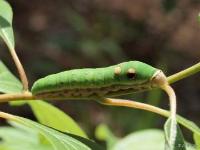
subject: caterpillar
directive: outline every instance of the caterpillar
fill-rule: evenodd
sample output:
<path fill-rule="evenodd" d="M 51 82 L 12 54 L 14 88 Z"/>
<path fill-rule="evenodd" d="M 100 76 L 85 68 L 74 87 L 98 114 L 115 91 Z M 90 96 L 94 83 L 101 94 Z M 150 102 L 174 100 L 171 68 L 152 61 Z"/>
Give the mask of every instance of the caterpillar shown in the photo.
<path fill-rule="evenodd" d="M 76 69 L 62 72 L 48 76 L 38 80 L 34 84 L 31 91 L 35 97 L 49 99 L 91 99 L 101 97 L 114 97 L 129 94 L 134 92 L 138 92 L 150 89 L 154 87 L 159 87 L 160 82 L 157 81 L 160 75 L 164 76 L 161 70 L 155 68 L 149 65 L 139 61 L 130 61 L 111 66 L 102 68 L 92 68 Z"/>

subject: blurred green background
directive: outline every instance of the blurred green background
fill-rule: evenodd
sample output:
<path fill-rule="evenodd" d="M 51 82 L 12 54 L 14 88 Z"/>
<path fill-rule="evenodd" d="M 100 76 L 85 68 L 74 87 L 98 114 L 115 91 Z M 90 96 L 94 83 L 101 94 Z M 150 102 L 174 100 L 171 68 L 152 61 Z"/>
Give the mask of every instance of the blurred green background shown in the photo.
<path fill-rule="evenodd" d="M 169 76 L 198 62 L 200 57 L 200 25 L 197 20 L 198 13 L 200 12 L 200 0 L 92 0 L 46 0 L 38 1 L 16 0 L 14 1 L 8 0 L 13 7 L 14 15 L 14 20 L 13 24 L 15 32 L 16 42 L 16 50 L 26 70 L 31 86 L 34 81 L 49 74 L 56 73 L 61 71 L 75 68 L 94 67 L 102 67 L 130 60 L 137 60 L 145 62 L 161 69 Z M 147 112 L 125 108 L 103 106 L 91 101 L 55 101 L 54 104 L 71 116 L 80 124 L 90 137 L 94 137 L 94 130 L 97 125 L 101 123 L 106 123 L 117 136 L 124 136 L 131 132 L 141 129 L 160 127 L 161 128 L 166 118 Z M 178 113 L 200 125 L 200 79 L 198 74 L 173 84 L 175 90 L 178 98 Z M 166 109 L 169 107 L 167 95 L 158 89 L 154 91 L 126 96 L 125 98 L 133 99 L 159 106 Z M 27 106 L 19 107 L 12 107 L 6 104 L 0 104 L 1 110 L 29 118 L 34 119 L 32 112 Z M 7 50 L 0 50 L 0 56 L 4 63 L 17 75 L 17 72 L 9 54 Z M 189 141 L 191 136 L 189 132 L 184 130 L 187 138 Z M 1 42 L 1 49 L 6 49 L 5 45 Z"/>

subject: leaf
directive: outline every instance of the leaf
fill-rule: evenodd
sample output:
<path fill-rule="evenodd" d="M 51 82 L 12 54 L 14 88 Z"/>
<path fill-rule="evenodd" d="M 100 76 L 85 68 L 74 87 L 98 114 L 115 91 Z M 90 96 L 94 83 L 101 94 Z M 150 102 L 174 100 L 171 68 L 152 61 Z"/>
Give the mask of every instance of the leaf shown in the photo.
<path fill-rule="evenodd" d="M 176 115 L 177 122 L 188 129 L 192 131 L 192 132 L 197 134 L 200 135 L 200 128 L 193 122 L 179 115 Z M 165 117 L 169 117 L 170 116 L 170 112 L 165 110 L 164 109 Z"/>
<path fill-rule="evenodd" d="M 26 104 L 28 102 L 25 100 L 19 100 L 15 101 L 9 101 L 9 105 L 14 106 L 21 106 Z"/>
<path fill-rule="evenodd" d="M 183 117 L 179 115 L 177 115 L 177 121 L 182 125 L 192 131 L 192 132 L 200 135 L 200 128 L 193 122 L 187 119 L 186 119 Z"/>
<path fill-rule="evenodd" d="M 147 130 L 144 130 L 135 132 L 127 136 L 121 140 L 116 144 L 112 150 L 147 150 L 164 150 L 164 135 L 162 131 L 157 129 L 151 129 Z"/>
<path fill-rule="evenodd" d="M 184 140 L 180 127 L 179 127 L 177 123 L 176 125 L 176 129 L 173 131 L 171 131 L 171 118 L 169 118 L 166 122 L 164 126 L 165 133 L 166 145 L 165 144 L 166 148 L 164 149 L 169 150 L 186 150 L 186 146 Z M 170 138 L 175 138 L 174 141 Z M 172 136 L 170 135 L 173 134 Z"/>
<path fill-rule="evenodd" d="M 146 129 L 148 130 L 143 130 L 135 132 L 130 134 L 124 138 L 118 141 L 118 142 L 111 150 L 147 150 L 164 150 L 165 142 L 164 132 L 162 130 L 156 129 Z M 195 150 L 195 149 L 191 144 L 187 143 L 187 150 Z"/>
<path fill-rule="evenodd" d="M 198 150 L 200 150 L 200 134 L 195 134 L 194 132 L 193 136 L 197 149 Z"/>
<path fill-rule="evenodd" d="M 56 129 L 60 131 L 69 133 L 73 134 L 87 138 L 87 136 L 84 132 L 74 120 L 69 116 L 62 111 L 52 105 L 47 103 L 47 102 L 36 100 L 38 101 L 33 100 L 35 101 L 27 101 L 27 102 L 30 106 L 32 109 L 32 110 L 39 122 L 43 124 Z"/>
<path fill-rule="evenodd" d="M 0 111 L 0 116 L 10 121 L 20 125 L 21 126 L 27 127 L 34 131 L 39 133 L 45 137 L 48 142 L 53 146 L 53 150 L 102 150 L 102 148 L 100 147 L 95 143 L 89 140 L 75 135 L 69 134 L 65 134 L 53 129 L 40 124 L 25 118 L 20 117 L 5 113 L 1 112 Z"/>
<path fill-rule="evenodd" d="M 13 32 L 12 25 L 13 14 L 12 9 L 9 4 L 5 1 L 4 0 L 0 0 L 0 35 L 3 39 L 5 43 L 6 43 L 10 50 L 14 50 L 15 43 L 14 42 L 14 36 Z"/>
<path fill-rule="evenodd" d="M 114 143 L 115 145 L 118 139 L 116 139 L 118 138 L 114 136 L 106 124 L 100 124 L 95 130 L 95 136 L 97 139 L 106 141 L 107 145 L 107 147 L 109 150 L 112 146 L 113 148 Z"/>
<path fill-rule="evenodd" d="M 5 93 L 17 93 L 21 92 L 23 88 L 22 89 L 22 85 L 21 83 L 8 69 L 3 63 L 4 62 L 0 61 L 0 92 Z"/>
<path fill-rule="evenodd" d="M 51 144 L 49 143 L 43 143 L 40 141 L 40 137 L 38 132 L 33 132 L 33 131 L 29 129 L 30 130 L 25 130 L 17 128 L 11 127 L 1 127 L 0 130 L 0 135 L 1 141 L 0 146 L 0 150 L 36 150 L 34 149 L 41 150 L 53 150 L 53 148 Z"/>

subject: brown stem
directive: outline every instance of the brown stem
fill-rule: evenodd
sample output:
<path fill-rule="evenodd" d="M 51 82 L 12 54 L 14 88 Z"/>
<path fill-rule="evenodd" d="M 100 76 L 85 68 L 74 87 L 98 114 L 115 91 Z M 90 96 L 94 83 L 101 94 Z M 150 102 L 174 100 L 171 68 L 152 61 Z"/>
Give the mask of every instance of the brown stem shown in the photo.
<path fill-rule="evenodd" d="M 147 104 L 139 102 L 128 100 L 121 99 L 105 98 L 106 99 L 102 99 L 98 101 L 100 103 L 105 105 L 116 106 L 120 106 L 133 108 L 140 109 L 152 112 L 159 114 L 163 116 L 168 116 L 168 113 L 166 112 L 167 111 L 160 108 Z"/>
<path fill-rule="evenodd" d="M 17 55 L 15 50 L 13 49 L 11 49 L 10 52 L 13 59 L 17 68 L 19 75 L 23 85 L 23 89 L 24 91 L 28 91 L 28 80 L 24 69 Z"/>
<path fill-rule="evenodd" d="M 105 105 L 116 106 L 128 107 L 133 108 L 149 111 L 163 116 L 168 117 L 170 116 L 170 112 L 166 110 L 160 108 L 147 104 L 133 101 L 129 100 L 120 99 L 106 98 L 104 99 L 98 100 L 98 102 Z M 177 121 L 182 125 L 190 130 L 195 133 L 200 133 L 200 130 L 198 126 L 192 122 L 178 115 L 176 115 Z"/>
<path fill-rule="evenodd" d="M 29 92 L 25 92 L 23 93 L 9 94 L 4 94 L 0 95 L 0 102 L 17 101 L 18 100 L 32 100 L 36 98 L 31 94 L 33 93 Z"/>

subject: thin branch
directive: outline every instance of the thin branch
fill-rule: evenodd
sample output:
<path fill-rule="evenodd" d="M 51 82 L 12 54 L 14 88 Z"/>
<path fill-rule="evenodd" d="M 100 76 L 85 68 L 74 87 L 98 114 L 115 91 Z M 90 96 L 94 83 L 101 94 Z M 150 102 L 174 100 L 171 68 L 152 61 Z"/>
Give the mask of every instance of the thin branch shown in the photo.
<path fill-rule="evenodd" d="M 10 41 L 8 37 L 7 37 L 5 33 L 4 34 L 3 33 L 4 37 L 3 39 L 7 46 L 13 59 L 18 71 L 20 78 L 20 79 L 22 83 L 24 92 L 28 91 L 28 80 L 24 69 L 23 66 L 20 61 L 16 53 L 14 46 L 11 46 L 14 44 L 10 43 Z"/>
<path fill-rule="evenodd" d="M 104 99 L 98 100 L 99 103 L 106 105 L 115 106 L 126 107 L 139 109 L 149 111 L 160 115 L 165 117 L 169 117 L 170 116 L 170 112 L 166 110 L 153 106 L 152 105 L 139 102 L 128 100 L 120 99 L 106 98 Z M 183 126 L 187 128 L 193 132 L 196 133 L 198 132 L 200 135 L 200 128 L 197 126 L 192 122 L 178 115 L 176 115 L 176 118 L 179 123 Z"/>
<path fill-rule="evenodd" d="M 34 100 L 35 98 L 32 94 L 31 92 L 22 92 L 24 93 L 9 94 L 4 94 L 0 95 L 0 102 L 7 102 L 11 101 L 24 100 Z"/>
<path fill-rule="evenodd" d="M 157 107 L 147 104 L 143 103 L 130 100 L 120 99 L 109 98 L 105 98 L 105 99 L 98 100 L 98 102 L 105 105 L 116 106 L 120 106 L 133 108 L 140 109 L 156 113 L 161 115 L 164 116 L 168 117 L 170 113 L 167 111 Z"/>
<path fill-rule="evenodd" d="M 23 89 L 24 91 L 28 91 L 28 80 L 24 69 L 17 55 L 15 50 L 14 49 L 10 49 L 10 52 L 16 66 L 20 77 L 21 81 L 23 85 Z"/>
<path fill-rule="evenodd" d="M 171 84 L 182 79 L 192 75 L 200 71 L 200 62 L 184 70 L 172 75 L 167 78 L 167 79 L 169 83 L 170 84 Z"/>

